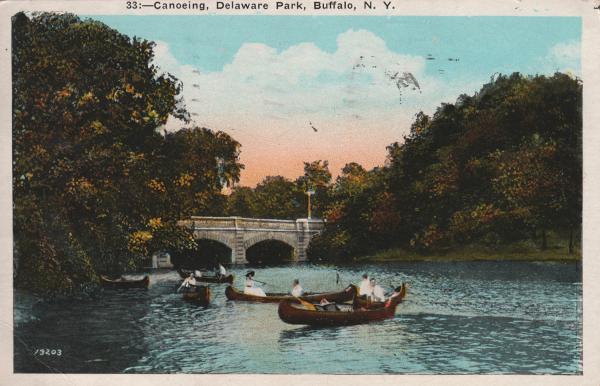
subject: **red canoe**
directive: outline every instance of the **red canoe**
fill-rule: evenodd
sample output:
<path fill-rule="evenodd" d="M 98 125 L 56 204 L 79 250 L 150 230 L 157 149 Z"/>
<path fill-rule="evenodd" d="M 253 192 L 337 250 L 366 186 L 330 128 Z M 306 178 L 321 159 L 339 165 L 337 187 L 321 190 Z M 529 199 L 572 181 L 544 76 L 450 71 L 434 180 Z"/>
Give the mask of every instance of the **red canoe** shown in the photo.
<path fill-rule="evenodd" d="M 183 299 L 187 301 L 193 302 L 202 305 L 208 305 L 210 302 L 211 292 L 209 286 L 190 286 L 192 287 L 185 288 L 183 294 Z"/>
<path fill-rule="evenodd" d="M 398 304 L 400 303 L 406 294 L 406 285 L 402 284 L 402 289 L 399 295 L 393 298 L 382 307 L 366 309 L 366 308 L 349 305 L 338 305 L 338 310 L 334 311 L 312 310 L 301 304 L 288 301 L 281 301 L 279 305 L 278 312 L 280 319 L 286 323 L 319 326 L 331 326 L 360 324 L 383 320 L 387 318 L 393 318 Z"/>

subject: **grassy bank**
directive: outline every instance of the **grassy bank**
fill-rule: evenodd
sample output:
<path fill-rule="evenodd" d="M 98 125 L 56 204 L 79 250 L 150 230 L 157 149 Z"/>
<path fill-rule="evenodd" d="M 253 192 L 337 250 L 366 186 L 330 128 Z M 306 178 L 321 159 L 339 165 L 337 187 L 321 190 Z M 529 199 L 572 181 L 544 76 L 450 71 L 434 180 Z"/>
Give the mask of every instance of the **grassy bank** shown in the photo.
<path fill-rule="evenodd" d="M 386 250 L 357 258 L 356 261 L 365 262 L 408 261 L 492 261 L 496 260 L 513 261 L 581 261 L 581 249 L 578 244 L 573 253 L 568 254 L 568 240 L 557 239 L 549 240 L 548 247 L 542 250 L 538 244 L 532 241 L 525 241 L 507 245 L 492 247 L 483 245 L 473 244 L 448 251 L 439 253 L 419 253 L 398 248 Z"/>

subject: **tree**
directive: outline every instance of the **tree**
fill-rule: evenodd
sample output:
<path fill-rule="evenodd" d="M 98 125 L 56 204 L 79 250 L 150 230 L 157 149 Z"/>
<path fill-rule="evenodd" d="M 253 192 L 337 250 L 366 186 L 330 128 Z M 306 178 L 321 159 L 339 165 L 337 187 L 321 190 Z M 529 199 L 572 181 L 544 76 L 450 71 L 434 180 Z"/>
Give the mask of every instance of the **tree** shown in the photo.
<path fill-rule="evenodd" d="M 483 239 L 499 238 L 506 241 L 528 237 L 531 228 L 542 230 L 542 247 L 545 247 L 545 230 L 568 226 L 571 230 L 580 226 L 581 200 L 581 82 L 565 75 L 526 77 L 516 73 L 509 76 L 497 76 L 473 96 L 461 96 L 455 104 L 442 104 L 431 119 L 423 114 L 418 114 L 403 144 L 394 144 L 389 147 L 389 185 L 397 207 L 404 213 L 401 228 L 404 235 L 411 235 L 410 245 L 429 249 L 453 242 L 471 242 Z"/>
<path fill-rule="evenodd" d="M 219 131 L 215 132 L 206 128 L 191 127 L 182 129 L 176 132 L 167 134 L 162 142 L 157 161 L 161 163 L 156 169 L 162 171 L 161 179 L 168 194 L 167 199 L 173 203 L 174 212 L 169 215 L 174 218 L 182 218 L 192 215 L 219 215 L 225 211 L 226 198 L 222 196 L 221 191 L 239 181 L 240 172 L 243 167 L 239 162 L 240 144 L 227 134 Z"/>
<path fill-rule="evenodd" d="M 569 231 L 569 253 L 574 250 L 574 235 L 581 226 L 582 158 L 581 135 L 581 81 L 563 74 L 528 77 L 517 73 L 506 76 L 502 75 L 493 78 L 472 96 L 461 95 L 455 103 L 441 104 L 431 117 L 421 112 L 417 114 L 407 136 L 389 146 L 386 167 L 366 172 L 357 164 L 348 164 L 330 189 L 325 214 L 328 221 L 325 230 L 309 250 L 313 257 L 343 259 L 389 247 L 401 247 L 423 252 L 440 252 L 471 243 L 480 243 L 491 246 L 542 236 L 541 248 L 546 248 L 546 231 Z"/>
<path fill-rule="evenodd" d="M 189 118 L 180 98 L 181 83 L 171 75 L 162 73 L 153 63 L 154 43 L 141 39 L 127 37 L 101 23 L 66 14 L 61 15 L 46 13 L 29 16 L 19 13 L 13 17 L 13 53 L 12 57 L 13 93 L 13 143 L 14 251 L 19 263 L 16 282 L 36 291 L 67 292 L 95 279 L 96 272 L 125 270 L 139 266 L 153 249 L 194 247 L 189 232 L 176 228 L 176 221 L 182 216 L 217 208 L 226 202 L 220 189 L 239 180 L 239 143 L 223 133 L 195 127 L 164 136 L 156 130 L 172 116 L 185 120 Z"/>
<path fill-rule="evenodd" d="M 311 209 L 315 217 L 322 216 L 323 212 L 322 208 L 327 207 L 329 199 L 328 190 L 331 183 L 332 176 L 329 170 L 328 161 L 317 160 L 312 162 L 304 162 L 304 175 L 299 177 L 296 181 L 296 184 L 300 190 L 305 192 L 314 191 L 314 200 L 312 200 Z"/>
<path fill-rule="evenodd" d="M 254 190 L 255 198 L 255 206 L 256 210 L 255 215 L 260 218 L 295 219 L 302 217 L 304 215 L 303 198 L 303 192 L 298 189 L 295 183 L 281 176 L 267 176 L 258 184 Z"/>
<path fill-rule="evenodd" d="M 257 199 L 253 189 L 249 187 L 240 187 L 238 186 L 233 189 L 227 200 L 227 208 L 226 212 L 229 216 L 252 217 L 256 216 L 258 211 L 256 207 L 257 203 Z"/>

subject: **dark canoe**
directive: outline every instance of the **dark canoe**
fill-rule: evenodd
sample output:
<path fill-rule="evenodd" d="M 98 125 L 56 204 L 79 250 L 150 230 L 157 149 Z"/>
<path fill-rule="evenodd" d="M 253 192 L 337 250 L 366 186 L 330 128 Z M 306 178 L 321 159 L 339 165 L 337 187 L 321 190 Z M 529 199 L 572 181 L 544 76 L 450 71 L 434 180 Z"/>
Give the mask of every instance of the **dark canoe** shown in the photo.
<path fill-rule="evenodd" d="M 232 284 L 235 278 L 233 274 L 229 274 L 223 277 L 211 276 L 194 276 L 197 281 L 208 283 L 227 283 Z M 182 280 L 190 276 L 191 271 L 187 271 L 179 269 L 177 270 Z"/>
<path fill-rule="evenodd" d="M 263 297 L 254 295 L 246 294 L 237 290 L 232 286 L 228 286 L 225 291 L 225 294 L 228 300 L 245 301 L 267 303 L 277 303 L 284 301 L 297 302 L 296 298 L 286 293 L 266 293 L 267 296 Z M 319 302 L 324 298 L 331 302 L 341 303 L 353 300 L 357 291 L 356 286 L 352 285 L 341 291 L 325 293 L 308 293 L 300 297 L 302 299 L 311 302 Z"/>
<path fill-rule="evenodd" d="M 301 304 L 288 301 L 281 301 L 278 308 L 278 314 L 281 320 L 286 323 L 317 326 L 335 326 L 360 324 L 383 320 L 389 318 L 393 318 L 398 304 L 402 301 L 406 293 L 406 288 L 404 284 L 401 293 L 382 307 L 366 309 L 361 307 L 352 307 L 347 311 L 329 311 L 311 310 L 307 309 Z"/>
<path fill-rule="evenodd" d="M 208 305 L 210 302 L 211 292 L 209 286 L 190 286 L 192 287 L 185 288 L 183 294 L 183 299 L 187 301 L 196 303 L 202 305 Z"/>
<path fill-rule="evenodd" d="M 116 289 L 134 289 L 138 288 L 143 289 L 147 289 L 150 281 L 149 276 L 145 276 L 139 280 L 130 280 L 121 278 L 113 280 L 101 275 L 100 278 L 100 283 L 103 287 L 107 288 Z"/>

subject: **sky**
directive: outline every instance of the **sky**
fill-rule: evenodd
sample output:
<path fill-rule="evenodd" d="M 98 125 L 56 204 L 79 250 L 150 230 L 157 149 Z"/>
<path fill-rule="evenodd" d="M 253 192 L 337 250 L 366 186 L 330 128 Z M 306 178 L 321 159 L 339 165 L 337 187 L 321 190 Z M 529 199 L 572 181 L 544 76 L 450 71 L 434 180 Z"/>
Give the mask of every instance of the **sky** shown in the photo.
<path fill-rule="evenodd" d="M 576 17 L 443 17 L 323 16 L 101 16 L 91 16 L 129 36 L 136 36 L 156 42 L 154 64 L 182 80 L 184 102 L 196 125 L 226 132 L 241 143 L 242 185 L 253 186 L 269 175 L 282 175 L 292 180 L 303 174 L 303 161 L 328 160 L 334 177 L 347 162 L 358 162 L 366 168 L 383 165 L 386 159 L 386 146 L 402 139 L 419 110 L 431 115 L 441 103 L 453 103 L 460 94 L 472 94 L 498 73 L 551 74 L 559 70 L 580 77 L 581 19 Z M 166 123 L 166 130 L 179 130 L 185 123 L 172 118 Z"/>

